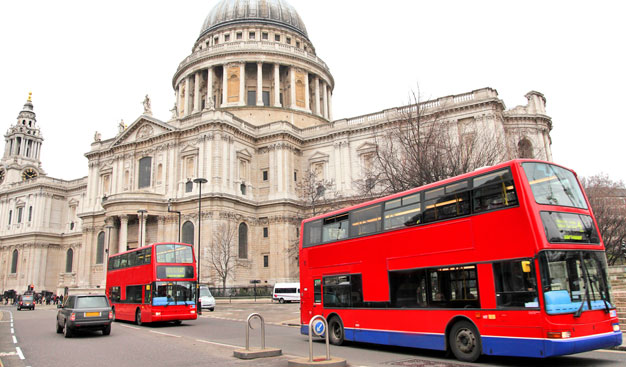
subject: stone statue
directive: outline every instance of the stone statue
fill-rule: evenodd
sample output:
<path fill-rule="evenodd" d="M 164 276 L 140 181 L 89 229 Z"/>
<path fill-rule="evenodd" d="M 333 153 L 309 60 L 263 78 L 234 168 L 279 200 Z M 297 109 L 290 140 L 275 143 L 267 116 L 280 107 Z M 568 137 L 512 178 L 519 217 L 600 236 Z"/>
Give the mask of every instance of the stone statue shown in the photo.
<path fill-rule="evenodd" d="M 151 104 L 149 96 L 146 94 L 145 98 L 143 102 L 144 112 L 145 115 L 152 115 L 151 106 Z"/>
<path fill-rule="evenodd" d="M 177 107 L 176 102 L 171 110 L 170 108 L 170 112 L 172 113 L 171 119 L 176 119 L 178 116 Z"/>
<path fill-rule="evenodd" d="M 97 130 L 94 135 L 94 142 L 100 142 L 101 140 L 101 135 Z"/>
<path fill-rule="evenodd" d="M 215 105 L 212 97 L 209 97 L 206 104 L 206 108 L 209 110 L 214 111 L 215 109 Z"/>
<path fill-rule="evenodd" d="M 122 133 L 126 129 L 126 125 L 123 120 L 122 118 L 118 126 L 118 133 Z"/>

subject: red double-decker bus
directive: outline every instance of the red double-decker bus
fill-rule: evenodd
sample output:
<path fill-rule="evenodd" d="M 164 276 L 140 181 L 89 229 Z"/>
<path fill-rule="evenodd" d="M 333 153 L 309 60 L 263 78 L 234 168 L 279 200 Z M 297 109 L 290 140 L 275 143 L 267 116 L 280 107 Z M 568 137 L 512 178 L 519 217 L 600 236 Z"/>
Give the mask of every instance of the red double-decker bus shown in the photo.
<path fill-rule="evenodd" d="M 535 357 L 546 357 L 576 353 L 621 344 L 622 337 L 615 308 L 611 301 L 604 247 L 588 202 L 574 172 L 552 163 L 532 160 L 516 160 L 305 220 L 302 225 L 300 248 L 301 312 L 301 332 L 307 335 L 309 322 L 314 315 L 322 315 L 328 320 L 330 342 L 340 344 L 345 340 L 451 351 L 462 361 L 475 361 L 481 354 Z"/>
<path fill-rule="evenodd" d="M 156 243 L 150 245 L 114 255 L 109 258 L 106 287 L 106 293 L 111 303 L 116 319 L 134 321 L 139 325 L 145 322 L 170 321 L 180 323 L 184 320 L 197 320 L 196 299 L 197 276 L 195 260 L 192 245 L 177 243 Z"/>

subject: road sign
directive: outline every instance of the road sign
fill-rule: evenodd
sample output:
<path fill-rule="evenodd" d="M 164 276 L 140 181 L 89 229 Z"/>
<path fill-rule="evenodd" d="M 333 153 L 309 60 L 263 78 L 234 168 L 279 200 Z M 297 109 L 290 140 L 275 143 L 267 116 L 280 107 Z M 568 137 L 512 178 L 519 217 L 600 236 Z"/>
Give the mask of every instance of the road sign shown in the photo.
<path fill-rule="evenodd" d="M 320 336 L 324 335 L 325 331 L 325 324 L 322 320 L 318 321 L 314 324 L 313 329 L 314 333 L 318 336 Z"/>

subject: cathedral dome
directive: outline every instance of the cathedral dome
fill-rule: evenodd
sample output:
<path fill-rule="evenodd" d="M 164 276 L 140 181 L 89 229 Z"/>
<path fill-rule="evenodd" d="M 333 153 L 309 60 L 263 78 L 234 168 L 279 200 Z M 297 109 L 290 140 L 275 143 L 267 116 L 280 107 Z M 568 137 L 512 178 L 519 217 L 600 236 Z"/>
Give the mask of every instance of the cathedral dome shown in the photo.
<path fill-rule="evenodd" d="M 289 4 L 284 0 L 220 0 L 213 8 L 205 20 L 200 33 L 200 37 L 220 27 L 241 23 L 255 22 L 281 26 L 295 32 L 308 39 L 307 31 L 303 22 L 293 6 Z"/>

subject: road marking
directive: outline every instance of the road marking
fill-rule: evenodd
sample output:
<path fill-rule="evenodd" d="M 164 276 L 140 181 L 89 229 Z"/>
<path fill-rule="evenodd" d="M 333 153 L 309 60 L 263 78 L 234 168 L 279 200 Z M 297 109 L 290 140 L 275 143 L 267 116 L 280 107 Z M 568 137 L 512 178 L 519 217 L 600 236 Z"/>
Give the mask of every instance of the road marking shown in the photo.
<path fill-rule="evenodd" d="M 626 353 L 625 351 L 617 350 L 597 350 L 597 352 L 614 353 L 618 353 L 622 354 Z"/>
<path fill-rule="evenodd" d="M 12 326 L 11 330 L 11 334 L 14 334 L 14 329 Z"/>
<path fill-rule="evenodd" d="M 17 354 L 19 355 L 20 359 L 24 360 L 25 358 L 20 348 L 21 347 L 16 347 Z"/>
<path fill-rule="evenodd" d="M 151 330 L 150 332 L 163 335 L 167 336 L 180 338 L 181 337 L 180 335 L 176 335 L 162 332 L 156 331 Z"/>
<path fill-rule="evenodd" d="M 15 336 L 12 336 L 13 340 L 13 343 L 16 344 L 17 344 L 17 340 Z"/>
<path fill-rule="evenodd" d="M 233 348 L 244 348 L 241 346 L 233 345 L 221 343 L 214 342 L 200 339 L 196 339 L 196 341 L 208 344 L 210 344 L 222 346 Z"/>
<path fill-rule="evenodd" d="M 119 325 L 119 326 L 128 328 L 137 330 L 141 330 L 141 328 L 130 326 L 122 324 Z"/>
<path fill-rule="evenodd" d="M 0 352 L 0 357 L 13 356 L 18 354 L 15 352 Z"/>

